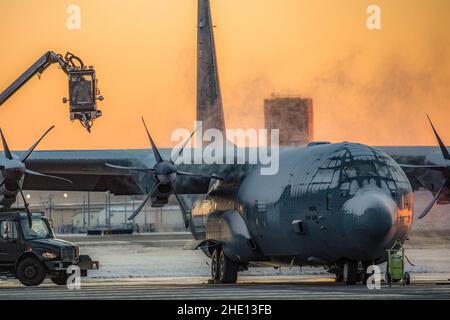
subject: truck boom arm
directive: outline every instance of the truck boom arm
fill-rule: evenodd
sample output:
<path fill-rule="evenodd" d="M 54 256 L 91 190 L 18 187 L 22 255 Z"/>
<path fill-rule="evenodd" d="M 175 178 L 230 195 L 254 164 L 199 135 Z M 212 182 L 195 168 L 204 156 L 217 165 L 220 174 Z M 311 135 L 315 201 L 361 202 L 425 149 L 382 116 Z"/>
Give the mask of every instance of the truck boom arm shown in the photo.
<path fill-rule="evenodd" d="M 51 64 L 55 63 L 59 63 L 62 69 L 65 73 L 69 73 L 68 72 L 69 65 L 64 61 L 62 57 L 51 51 L 48 51 L 41 57 L 31 66 L 18 78 L 6 89 L 0 94 L 0 106 L 5 102 L 17 91 L 27 82 L 35 75 L 39 75 L 43 73 Z"/>
<path fill-rule="evenodd" d="M 102 96 L 96 97 L 100 94 L 96 86 L 95 72 L 93 67 L 86 68 L 81 59 L 69 52 L 64 57 L 49 50 L 31 66 L 7 88 L 0 94 L 0 106 L 2 105 L 35 75 L 39 77 L 51 64 L 58 63 L 62 70 L 66 73 L 69 78 L 69 91 L 70 99 L 65 98 L 62 102 L 70 101 L 70 116 L 71 120 L 80 120 L 81 124 L 90 131 L 94 119 L 101 117 L 101 111 L 96 109 L 96 100 L 103 100 Z"/>

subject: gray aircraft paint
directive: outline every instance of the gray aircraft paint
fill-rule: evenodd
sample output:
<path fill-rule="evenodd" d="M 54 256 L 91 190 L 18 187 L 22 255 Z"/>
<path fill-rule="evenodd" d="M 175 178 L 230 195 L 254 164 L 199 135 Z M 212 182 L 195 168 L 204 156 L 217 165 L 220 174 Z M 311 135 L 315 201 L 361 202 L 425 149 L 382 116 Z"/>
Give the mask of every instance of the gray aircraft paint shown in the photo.
<path fill-rule="evenodd" d="M 288 149 L 280 154 L 281 172 L 274 177 L 261 175 L 256 166 L 246 175 L 236 194 L 231 191 L 227 193 L 225 187 L 219 192 L 212 191 L 202 206 L 194 207 L 193 214 L 197 230 L 205 230 L 205 239 L 219 240 L 228 254 L 241 263 L 252 261 L 268 261 L 280 264 L 326 264 L 331 265 L 347 259 L 358 261 L 382 261 L 385 256 L 385 249 L 398 239 L 404 242 L 412 222 L 412 190 L 407 178 L 397 163 L 381 151 L 359 144 L 342 143 L 306 148 Z M 229 223 L 222 218 L 236 211 L 246 224 L 250 238 L 256 245 L 252 255 L 248 255 L 250 243 L 242 240 L 243 231 L 238 232 L 242 238 L 228 236 L 233 232 L 232 227 L 217 226 Z M 342 173 L 344 169 L 351 166 L 358 168 L 362 166 L 373 166 L 372 175 L 343 178 Z M 302 223 L 303 232 L 296 229 L 295 223 Z"/>
<path fill-rule="evenodd" d="M 214 35 L 211 16 L 210 4 L 209 0 L 198 0 L 198 11 L 197 68 L 197 120 L 202 121 L 204 130 L 212 128 L 221 130 L 223 132 L 225 128 L 224 114 L 223 109 L 221 91 L 219 80 Z"/>

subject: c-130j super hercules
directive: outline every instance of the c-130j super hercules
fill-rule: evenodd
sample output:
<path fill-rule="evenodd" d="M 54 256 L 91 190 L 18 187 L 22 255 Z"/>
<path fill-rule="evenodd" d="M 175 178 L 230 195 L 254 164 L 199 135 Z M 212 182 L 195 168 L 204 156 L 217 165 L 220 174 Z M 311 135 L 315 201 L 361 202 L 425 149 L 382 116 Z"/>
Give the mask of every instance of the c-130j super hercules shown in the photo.
<path fill-rule="evenodd" d="M 426 170 L 430 152 L 434 155 L 435 149 L 418 147 L 376 148 L 355 143 L 314 143 L 302 148 L 281 148 L 279 160 L 281 169 L 273 176 L 261 175 L 261 164 L 238 163 L 235 149 L 233 159 L 225 159 L 224 164 L 199 164 L 175 163 L 187 143 L 172 158 L 170 149 L 158 149 L 147 130 L 152 150 L 58 151 L 35 152 L 26 160 L 27 168 L 71 180 L 73 184 L 65 184 L 31 175 L 23 179 L 23 190 L 110 191 L 117 195 L 146 195 L 145 199 L 130 218 L 134 218 L 147 203 L 160 207 L 165 205 L 170 195 L 175 194 L 179 202 L 184 219 L 194 238 L 187 248 L 200 249 L 211 259 L 211 276 L 215 283 L 236 283 L 238 272 L 255 264 L 278 267 L 310 265 L 323 266 L 336 275 L 336 280 L 351 284 L 366 280 L 366 266 L 386 261 L 386 252 L 397 240 L 404 243 L 411 228 L 413 215 L 413 187 L 431 185 L 429 176 L 413 170 Z M 205 128 L 225 129 L 209 0 L 198 0 L 197 116 Z M 433 176 L 430 190 L 436 194 L 431 204 L 448 201 L 446 178 L 441 175 Z M 188 207 L 182 194 L 206 195 L 205 199 Z M 409 180 L 396 160 L 400 160 L 407 165 L 414 167 Z M 5 185 L 0 191 L 3 195 L 9 191 Z M 446 169 L 442 165 L 434 171 Z"/>

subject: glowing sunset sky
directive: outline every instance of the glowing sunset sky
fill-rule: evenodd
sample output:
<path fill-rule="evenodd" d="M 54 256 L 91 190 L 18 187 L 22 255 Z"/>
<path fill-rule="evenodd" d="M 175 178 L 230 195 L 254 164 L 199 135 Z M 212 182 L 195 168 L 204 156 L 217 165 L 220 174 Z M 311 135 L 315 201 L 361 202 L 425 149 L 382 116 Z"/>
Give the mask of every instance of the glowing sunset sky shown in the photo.
<path fill-rule="evenodd" d="M 314 98 L 315 114 L 315 140 L 341 141 L 345 140 L 377 145 L 435 145 L 434 139 L 425 116 L 429 112 L 446 143 L 450 145 L 450 0 L 212 0 L 212 6 L 226 123 L 229 128 L 263 128 L 263 100 L 275 92 L 300 95 Z M 80 56 L 86 64 L 95 66 L 104 101 L 100 105 L 104 115 L 96 122 L 90 135 L 77 123 L 71 123 L 68 118 L 68 106 L 61 103 L 61 98 L 68 95 L 66 75 L 54 65 L 44 73 L 41 82 L 35 77 L 0 109 L 0 123 L 13 149 L 26 149 L 52 123 L 57 127 L 42 144 L 41 149 L 143 148 L 148 144 L 139 117 L 144 114 L 158 145 L 169 147 L 171 130 L 182 127 L 191 129 L 195 118 L 196 28 L 197 0 L 30 0 L 24 1 L 2 0 L 0 4 L 0 28 L 2 37 L 0 55 L 0 90 L 4 89 L 48 49 L 63 54 L 68 50 Z M 371 4 L 380 5 L 382 12 L 382 31 L 369 31 L 366 27 L 366 9 Z M 81 7 L 81 30 L 68 30 L 66 9 L 72 3 Z"/>

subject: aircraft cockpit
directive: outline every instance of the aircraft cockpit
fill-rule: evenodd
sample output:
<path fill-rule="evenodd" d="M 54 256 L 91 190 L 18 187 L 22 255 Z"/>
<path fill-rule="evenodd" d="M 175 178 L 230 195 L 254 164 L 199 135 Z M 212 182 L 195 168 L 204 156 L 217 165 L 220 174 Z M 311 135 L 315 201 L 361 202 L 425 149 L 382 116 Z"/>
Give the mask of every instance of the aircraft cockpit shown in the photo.
<path fill-rule="evenodd" d="M 366 186 L 372 186 L 377 187 L 392 195 L 395 199 L 400 191 L 408 188 L 407 184 L 408 182 L 407 178 L 400 167 L 391 159 L 381 152 L 373 148 L 360 146 L 362 148 L 355 150 L 347 150 L 342 156 L 341 174 L 339 181 L 339 192 L 342 197 L 352 196 L 362 188 Z"/>

